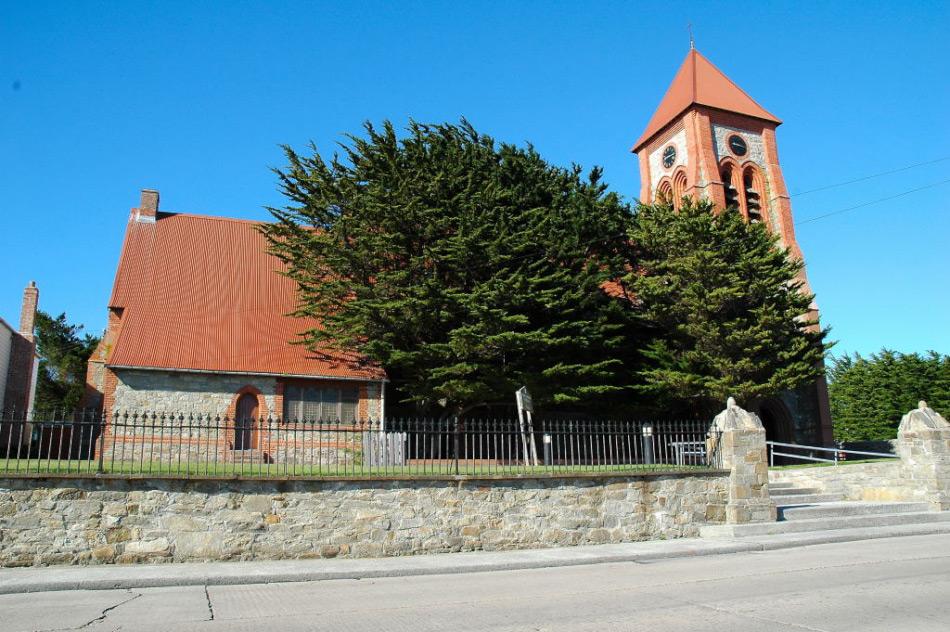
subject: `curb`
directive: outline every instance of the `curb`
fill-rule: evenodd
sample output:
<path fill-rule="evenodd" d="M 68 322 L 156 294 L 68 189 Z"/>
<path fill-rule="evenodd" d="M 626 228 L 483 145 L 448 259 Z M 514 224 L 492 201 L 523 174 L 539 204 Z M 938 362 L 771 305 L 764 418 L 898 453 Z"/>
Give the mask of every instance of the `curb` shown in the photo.
<path fill-rule="evenodd" d="M 714 541 L 691 538 L 666 541 L 649 541 L 627 544 L 496 552 L 466 552 L 387 558 L 331 560 L 195 563 L 134 566 L 54 567 L 0 570 L 0 594 L 85 590 L 108 590 L 179 586 L 199 586 L 349 580 L 538 569 L 612 563 L 641 562 L 688 557 L 697 557 L 763 550 L 761 545 L 728 540 Z M 41 574 L 77 576 L 40 578 Z M 29 573 L 30 577 L 15 577 Z"/>

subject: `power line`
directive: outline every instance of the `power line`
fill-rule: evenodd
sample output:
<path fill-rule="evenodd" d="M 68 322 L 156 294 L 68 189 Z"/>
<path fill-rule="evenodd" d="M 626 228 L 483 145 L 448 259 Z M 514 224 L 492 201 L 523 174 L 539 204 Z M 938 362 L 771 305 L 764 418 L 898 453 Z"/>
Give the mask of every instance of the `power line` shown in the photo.
<path fill-rule="evenodd" d="M 800 192 L 793 193 L 788 197 L 795 197 L 839 187 L 861 182 L 886 175 L 897 173 L 923 166 L 934 164 L 948 160 L 950 160 L 950 156 L 945 156 L 933 160 L 916 163 L 902 167 L 866 176 L 837 183 L 826 185 L 816 188 Z"/>
<path fill-rule="evenodd" d="M 840 209 L 806 219 L 796 223 L 797 226 L 808 223 L 853 210 L 895 199 L 920 191 L 936 187 L 950 182 L 950 178 L 940 181 L 912 189 L 893 195 L 852 206 Z"/>

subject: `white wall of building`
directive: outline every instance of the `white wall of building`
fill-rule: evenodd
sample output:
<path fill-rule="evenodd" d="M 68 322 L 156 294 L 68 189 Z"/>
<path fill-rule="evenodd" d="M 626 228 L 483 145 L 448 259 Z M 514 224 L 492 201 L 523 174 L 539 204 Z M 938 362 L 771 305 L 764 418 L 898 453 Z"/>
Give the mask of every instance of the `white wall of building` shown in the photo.
<path fill-rule="evenodd" d="M 13 331 L 6 322 L 0 319 L 0 407 L 2 407 L 5 398 L 7 377 L 9 370 L 10 357 L 12 345 Z"/>

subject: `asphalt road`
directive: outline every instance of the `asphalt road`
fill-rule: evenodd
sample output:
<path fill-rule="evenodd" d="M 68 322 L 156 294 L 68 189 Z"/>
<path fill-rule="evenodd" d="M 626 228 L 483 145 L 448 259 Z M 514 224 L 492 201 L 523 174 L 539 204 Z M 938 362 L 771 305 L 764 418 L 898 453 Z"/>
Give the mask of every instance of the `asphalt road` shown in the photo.
<path fill-rule="evenodd" d="M 933 535 L 822 545 L 796 549 L 658 561 L 453 575 L 228 586 L 192 586 L 113 591 L 73 591 L 0 595 L 0 627 L 1 631 L 40 630 L 295 630 L 449 632 L 484 631 L 704 631 L 906 631 L 950 631 L 950 535 Z"/>

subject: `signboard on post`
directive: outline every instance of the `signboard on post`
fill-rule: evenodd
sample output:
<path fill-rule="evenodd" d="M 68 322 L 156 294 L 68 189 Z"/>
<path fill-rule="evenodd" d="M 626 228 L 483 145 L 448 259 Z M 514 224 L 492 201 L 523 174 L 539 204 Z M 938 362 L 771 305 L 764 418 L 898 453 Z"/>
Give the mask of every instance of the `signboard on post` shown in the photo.
<path fill-rule="evenodd" d="M 524 386 L 516 391 L 516 398 L 519 410 L 519 416 L 523 410 L 524 411 L 533 413 L 533 401 L 526 387 Z"/>
<path fill-rule="evenodd" d="M 529 464 L 538 465 L 538 458 L 533 426 L 533 401 L 530 394 L 524 385 L 516 391 L 516 399 L 523 449 L 523 455 L 525 464 Z"/>

